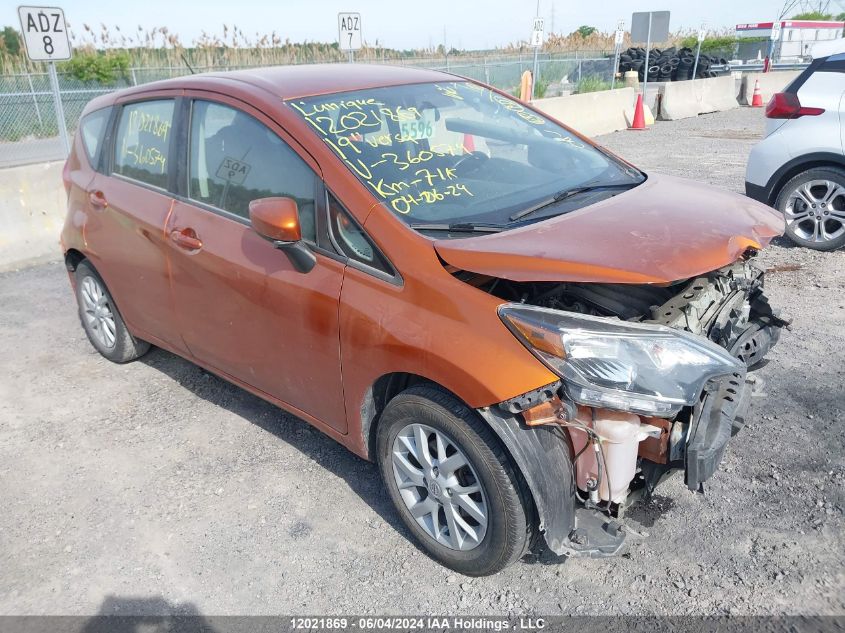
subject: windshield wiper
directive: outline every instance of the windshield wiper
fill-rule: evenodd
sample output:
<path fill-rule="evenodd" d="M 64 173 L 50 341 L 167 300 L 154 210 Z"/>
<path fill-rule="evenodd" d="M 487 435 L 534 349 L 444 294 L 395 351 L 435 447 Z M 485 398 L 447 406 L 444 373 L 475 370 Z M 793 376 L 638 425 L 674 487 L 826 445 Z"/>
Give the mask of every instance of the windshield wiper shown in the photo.
<path fill-rule="evenodd" d="M 632 188 L 641 183 L 633 182 L 625 183 L 612 183 L 585 185 L 564 190 L 559 192 L 552 197 L 537 204 L 515 213 L 508 218 L 512 222 L 523 218 L 547 207 L 551 206 L 576 195 L 593 191 L 607 189 L 623 189 Z"/>
<path fill-rule="evenodd" d="M 434 223 L 426 224 L 424 223 L 410 224 L 410 228 L 417 230 L 427 230 L 457 232 L 473 232 L 494 233 L 501 232 L 505 227 L 501 225 L 466 222 L 459 222 L 457 223 Z"/>

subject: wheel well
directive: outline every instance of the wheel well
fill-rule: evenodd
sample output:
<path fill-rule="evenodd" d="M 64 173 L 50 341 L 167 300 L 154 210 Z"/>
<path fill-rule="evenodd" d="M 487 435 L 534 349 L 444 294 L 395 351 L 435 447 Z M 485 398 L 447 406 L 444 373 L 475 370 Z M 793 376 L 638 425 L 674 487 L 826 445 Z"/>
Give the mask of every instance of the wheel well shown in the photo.
<path fill-rule="evenodd" d="M 72 272 L 76 270 L 77 266 L 86 259 L 83 253 L 75 249 L 69 249 L 65 255 L 65 262 L 67 270 Z"/>
<path fill-rule="evenodd" d="M 365 396 L 361 409 L 362 434 L 367 443 L 367 457 L 374 462 L 377 458 L 376 437 L 380 417 L 390 400 L 412 386 L 420 384 L 430 385 L 449 394 L 461 402 L 464 401 L 453 392 L 432 380 L 415 374 L 399 372 L 382 375 L 375 381 Z M 538 518 L 538 508 L 534 490 L 529 484 L 519 462 L 515 457 L 512 450 L 500 432 L 490 422 L 488 415 L 481 415 L 483 422 L 489 426 L 495 439 L 509 459 L 512 467 L 531 504 L 529 511 L 535 526 Z M 567 454 L 572 455 L 571 445 L 567 442 Z"/>
<path fill-rule="evenodd" d="M 361 409 L 361 416 L 362 434 L 367 443 L 368 457 L 375 462 L 376 448 L 376 433 L 379 419 L 389 401 L 403 391 L 414 385 L 426 383 L 440 387 L 436 383 L 419 375 L 402 372 L 386 374 L 377 379 L 365 396 Z"/>
<path fill-rule="evenodd" d="M 777 199 L 786 183 L 798 174 L 811 169 L 828 167 L 830 168 L 845 169 L 845 163 L 832 158 L 820 158 L 796 164 L 791 166 L 782 173 L 777 175 L 775 183 L 770 187 L 768 197 L 768 202 L 770 206 L 775 206 Z"/>

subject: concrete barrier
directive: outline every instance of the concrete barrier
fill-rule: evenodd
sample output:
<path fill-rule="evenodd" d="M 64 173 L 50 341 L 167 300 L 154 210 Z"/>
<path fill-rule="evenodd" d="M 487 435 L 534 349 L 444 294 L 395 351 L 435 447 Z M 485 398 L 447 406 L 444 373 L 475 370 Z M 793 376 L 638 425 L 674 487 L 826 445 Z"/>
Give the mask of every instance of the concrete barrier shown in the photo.
<path fill-rule="evenodd" d="M 632 111 L 637 95 L 631 87 L 612 90 L 535 100 L 531 103 L 540 110 L 587 136 L 595 136 L 620 130 L 627 129 L 625 110 Z"/>
<path fill-rule="evenodd" d="M 752 100 L 755 83 L 758 80 L 764 105 L 768 103 L 773 94 L 781 91 L 799 75 L 801 71 L 796 70 L 794 71 L 775 71 L 767 73 L 744 73 L 741 83 L 738 98 L 739 103 L 743 105 L 750 105 Z"/>
<path fill-rule="evenodd" d="M 674 120 L 693 117 L 706 113 L 730 110 L 739 106 L 736 97 L 736 87 L 734 78 L 730 74 L 721 77 L 664 83 L 661 87 L 660 94 L 660 105 L 658 115 L 658 120 Z"/>
<path fill-rule="evenodd" d="M 0 270 L 7 270 L 31 260 L 39 260 L 51 257 L 60 258 L 59 235 L 64 221 L 67 199 L 61 176 L 63 162 L 54 162 L 0 169 Z"/>

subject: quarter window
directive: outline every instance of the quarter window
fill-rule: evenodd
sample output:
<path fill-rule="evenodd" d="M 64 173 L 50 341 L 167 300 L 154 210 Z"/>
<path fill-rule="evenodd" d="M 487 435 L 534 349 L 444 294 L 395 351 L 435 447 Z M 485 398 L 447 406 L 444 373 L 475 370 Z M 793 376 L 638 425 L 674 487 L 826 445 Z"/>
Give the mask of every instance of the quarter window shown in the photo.
<path fill-rule="evenodd" d="M 167 188 L 168 159 L 174 110 L 174 100 L 157 100 L 129 104 L 123 107 L 118 128 L 115 146 L 114 172 L 127 177 L 162 188 Z"/>
<path fill-rule="evenodd" d="M 389 275 L 394 274 L 391 266 L 363 230 L 346 211 L 332 194 L 329 194 L 329 215 L 332 235 L 334 236 L 338 248 L 345 256 Z"/>
<path fill-rule="evenodd" d="M 87 157 L 91 166 L 97 168 L 97 161 L 98 151 L 104 135 L 105 127 L 112 108 L 104 108 L 91 113 L 85 116 L 82 120 L 80 126 L 80 132 Z"/>
<path fill-rule="evenodd" d="M 254 199 L 282 196 L 293 198 L 298 206 L 303 239 L 314 243 L 316 239 L 314 195 L 317 176 L 294 151 L 276 134 L 253 117 L 237 109 L 208 101 L 195 101 L 191 121 L 189 197 L 244 218 L 249 218 L 248 205 Z"/>

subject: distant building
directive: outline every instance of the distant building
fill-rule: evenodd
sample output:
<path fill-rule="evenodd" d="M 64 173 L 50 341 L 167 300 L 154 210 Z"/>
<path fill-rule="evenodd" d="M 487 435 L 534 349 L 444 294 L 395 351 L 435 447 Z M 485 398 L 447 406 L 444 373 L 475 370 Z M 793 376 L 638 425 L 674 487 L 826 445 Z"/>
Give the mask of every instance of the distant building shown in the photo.
<path fill-rule="evenodd" d="M 845 22 L 833 21 L 783 20 L 781 24 L 782 29 L 780 39 L 776 44 L 774 59 L 808 57 L 815 42 L 842 38 L 845 30 Z M 737 57 L 741 59 L 753 59 L 759 57 L 765 57 L 768 52 L 769 40 L 773 25 L 772 21 L 760 23 L 740 24 L 736 25 L 736 33 L 738 40 L 747 39 L 756 41 L 743 42 L 739 41 Z M 763 42 L 759 40 L 765 38 Z"/>

